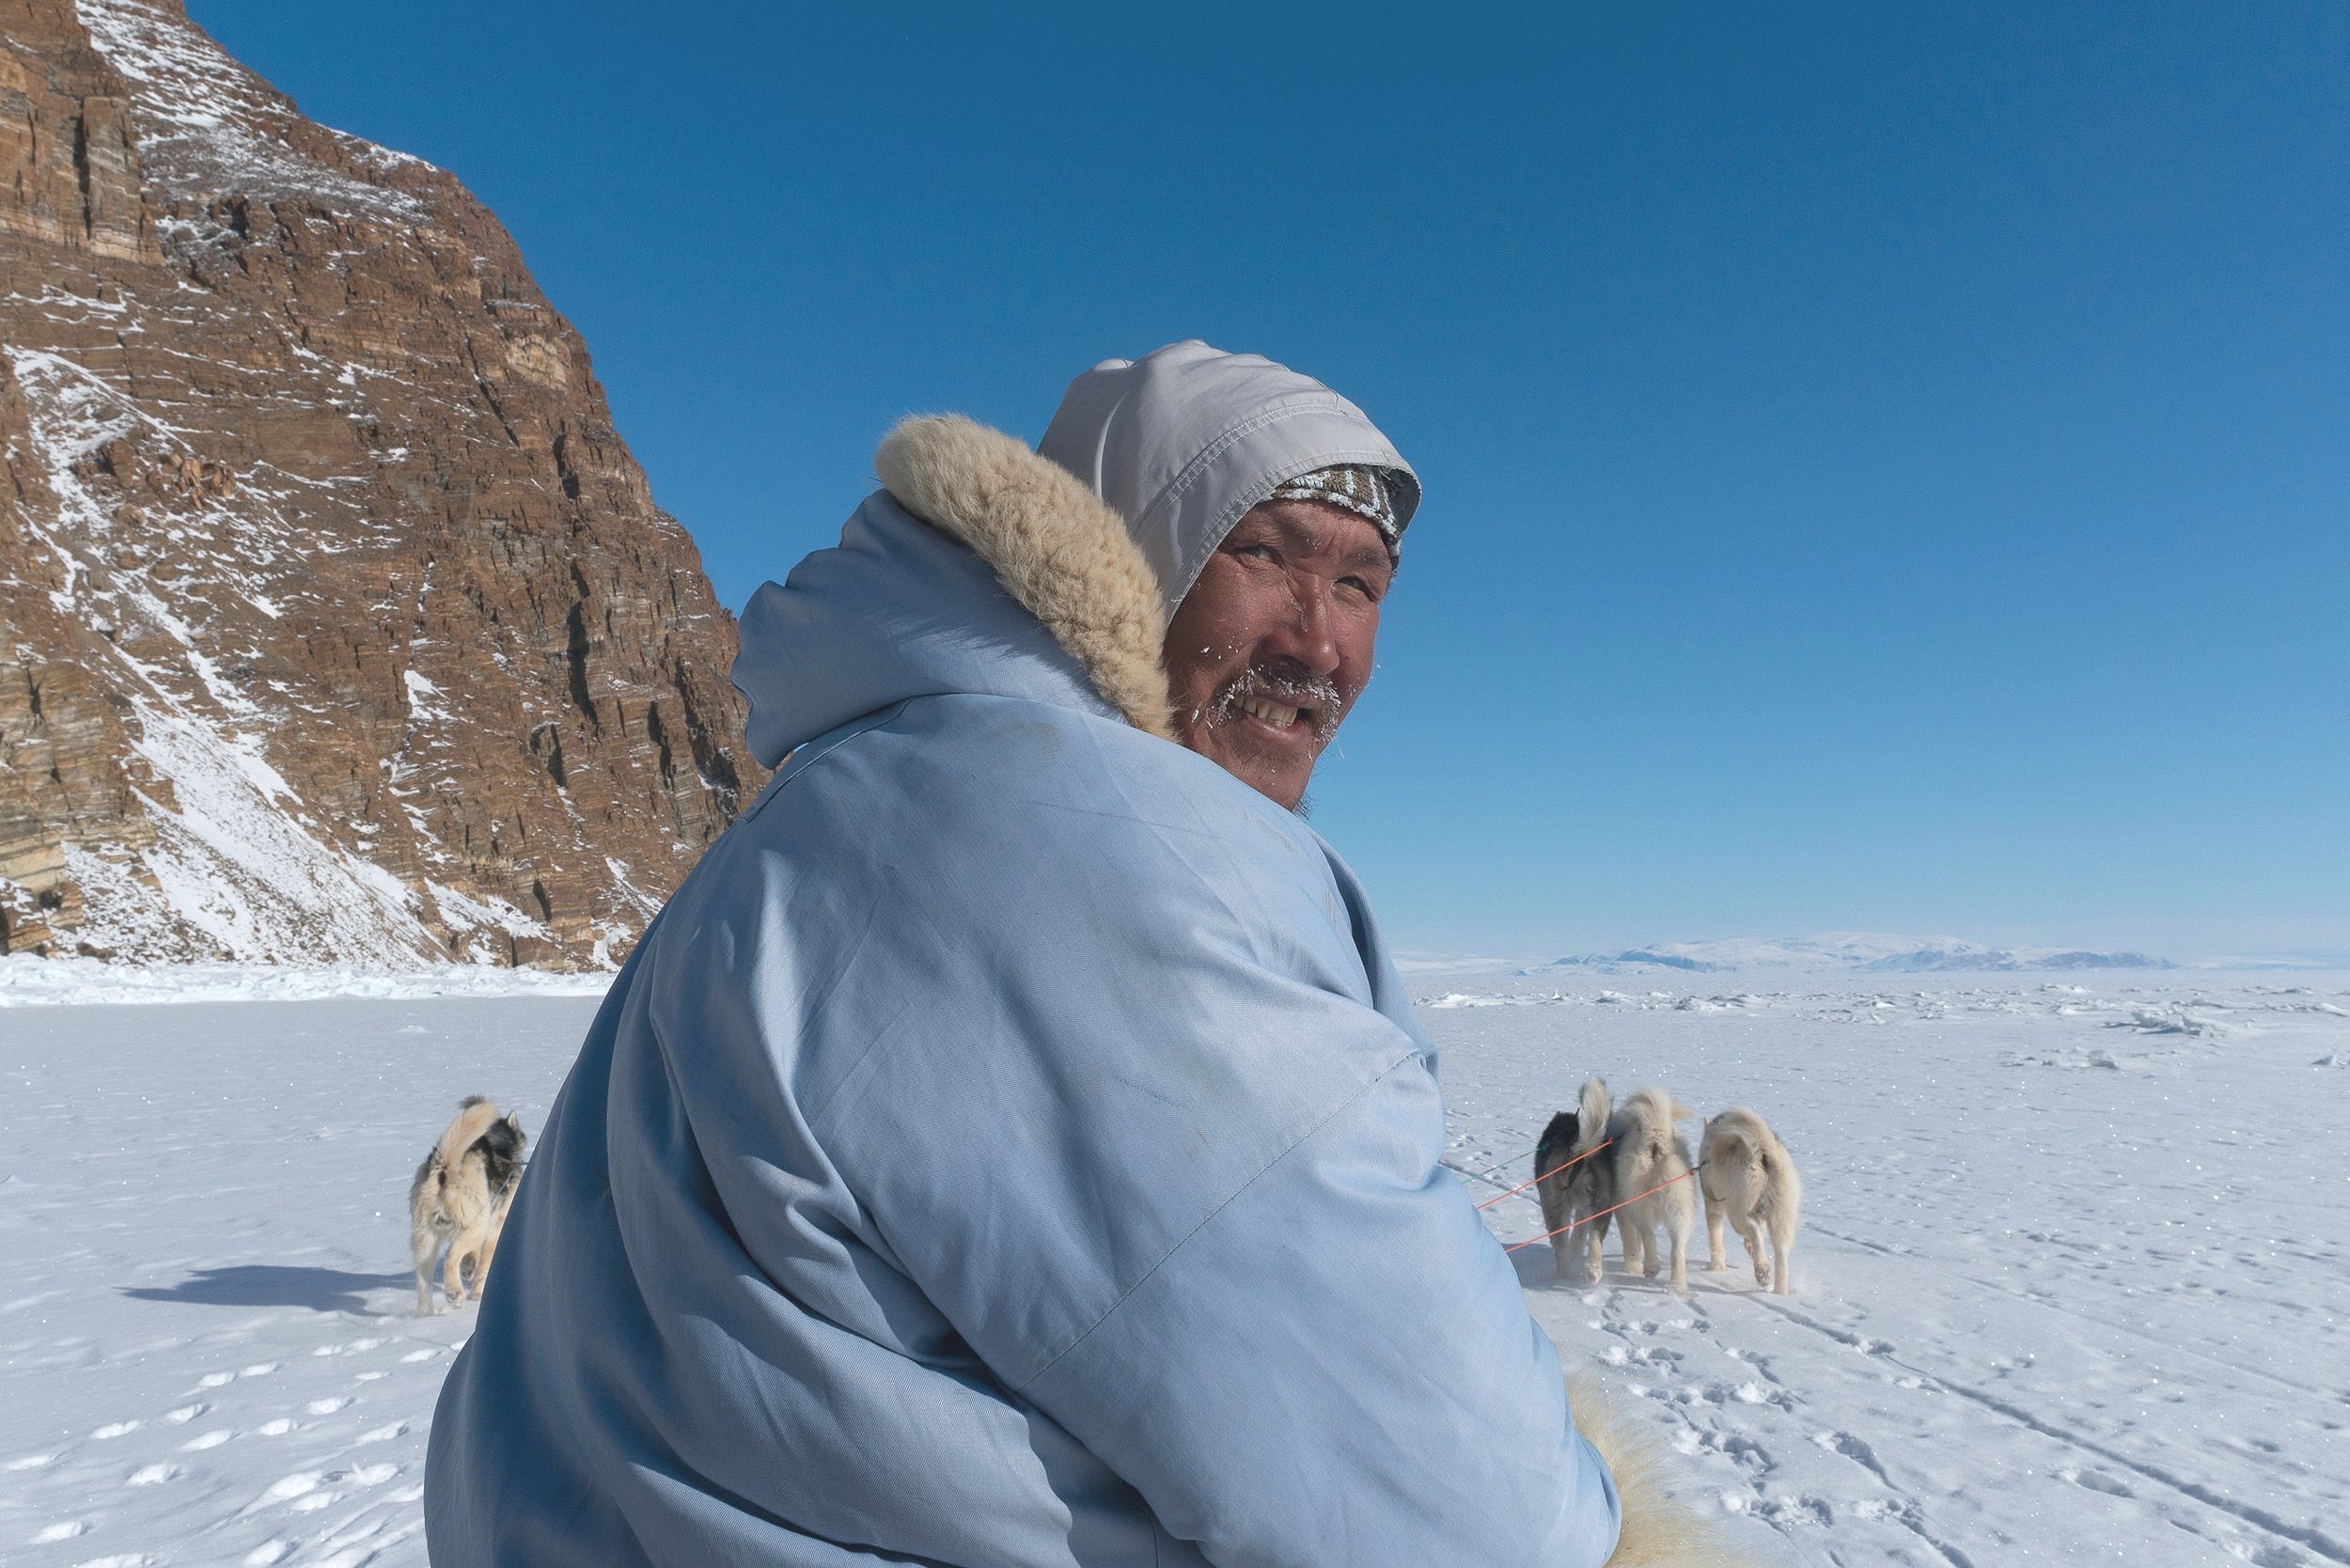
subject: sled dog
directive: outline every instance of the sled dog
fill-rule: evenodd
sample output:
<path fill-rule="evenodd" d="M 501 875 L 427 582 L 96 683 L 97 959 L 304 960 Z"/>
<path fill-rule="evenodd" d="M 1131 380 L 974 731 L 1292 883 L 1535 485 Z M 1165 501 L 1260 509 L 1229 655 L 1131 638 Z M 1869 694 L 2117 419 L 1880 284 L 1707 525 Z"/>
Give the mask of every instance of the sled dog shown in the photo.
<path fill-rule="evenodd" d="M 1670 1239 L 1670 1287 L 1677 1295 L 1686 1295 L 1685 1252 L 1697 1208 L 1687 1145 L 1675 1129 L 1674 1122 L 1696 1116 L 1661 1089 L 1651 1087 L 1637 1090 L 1617 1107 L 1606 1130 L 1614 1141 L 1606 1155 L 1619 1201 L 1625 1204 L 1615 1216 L 1623 1242 L 1624 1270 L 1655 1278 L 1666 1260 L 1656 1248 L 1655 1230 L 1661 1225 Z"/>
<path fill-rule="evenodd" d="M 1700 1144 L 1702 1166 L 1700 1176 L 1706 1216 L 1710 1271 L 1726 1268 L 1724 1221 L 1739 1234 L 1750 1258 L 1757 1286 L 1783 1295 L 1790 1293 L 1790 1263 L 1801 1200 L 1801 1180 L 1787 1149 L 1759 1114 L 1741 1106 L 1722 1112 L 1706 1122 Z M 1766 1230 L 1771 1240 L 1771 1258 L 1766 1262 L 1761 1236 Z"/>
<path fill-rule="evenodd" d="M 446 1245 L 442 1286 L 451 1305 L 480 1293 L 520 1175 L 525 1137 L 515 1115 L 501 1115 L 492 1101 L 478 1095 L 464 1098 L 458 1113 L 416 1171 L 410 1192 L 411 1232 L 419 1316 L 434 1312 L 430 1280 L 434 1262 Z"/>
<path fill-rule="evenodd" d="M 1545 1230 L 1550 1235 L 1558 1276 L 1568 1281 L 1597 1281 L 1601 1276 L 1601 1245 L 1610 1222 L 1606 1216 L 1591 1220 L 1615 1203 L 1612 1164 L 1603 1150 L 1613 1106 L 1604 1081 L 1595 1076 L 1583 1083 L 1577 1110 L 1557 1113 L 1544 1130 L 1536 1152 L 1535 1168 Z M 1578 1271 L 1572 1260 L 1577 1247 L 1585 1250 L 1589 1266 Z"/>

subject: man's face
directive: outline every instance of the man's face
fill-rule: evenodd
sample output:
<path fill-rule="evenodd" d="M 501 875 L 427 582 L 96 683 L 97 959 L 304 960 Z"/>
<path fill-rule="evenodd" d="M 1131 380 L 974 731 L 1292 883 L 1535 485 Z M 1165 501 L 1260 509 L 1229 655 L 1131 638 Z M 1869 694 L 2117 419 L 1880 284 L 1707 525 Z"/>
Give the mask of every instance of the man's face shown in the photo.
<path fill-rule="evenodd" d="M 1316 762 L 1370 678 L 1380 608 L 1394 574 L 1385 543 L 1371 522 L 1339 507 L 1313 501 L 1283 500 L 1260 504 L 1243 516 L 1206 564 L 1174 616 L 1164 649 L 1176 725 L 1181 741 L 1287 808 L 1297 808 Z"/>

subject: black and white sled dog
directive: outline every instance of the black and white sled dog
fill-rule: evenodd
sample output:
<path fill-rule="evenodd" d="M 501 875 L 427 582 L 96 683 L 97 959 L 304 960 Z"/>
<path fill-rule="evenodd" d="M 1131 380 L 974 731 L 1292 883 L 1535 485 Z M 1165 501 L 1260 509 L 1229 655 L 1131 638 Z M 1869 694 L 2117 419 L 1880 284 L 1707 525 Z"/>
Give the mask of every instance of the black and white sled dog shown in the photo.
<path fill-rule="evenodd" d="M 410 1190 L 411 1232 L 419 1316 L 436 1311 L 429 1283 L 434 1264 L 446 1246 L 442 1285 L 450 1304 L 479 1295 L 522 1170 L 525 1137 L 516 1115 L 502 1115 L 488 1098 L 475 1095 L 462 1100 L 459 1111 L 417 1170 Z"/>
<path fill-rule="evenodd" d="M 1610 1222 L 1604 1213 L 1615 1204 L 1614 1167 L 1604 1152 L 1612 1107 L 1605 1081 L 1594 1076 L 1583 1084 L 1576 1111 L 1557 1113 L 1543 1133 L 1536 1153 L 1537 1188 L 1559 1277 L 1571 1282 L 1595 1281 L 1601 1277 L 1601 1247 Z M 1577 1247 L 1585 1250 L 1589 1264 L 1579 1272 L 1572 1261 Z"/>
<path fill-rule="evenodd" d="M 1801 1202 L 1801 1182 L 1788 1150 L 1758 1113 L 1741 1106 L 1722 1112 L 1706 1122 L 1700 1144 L 1703 1164 L 1700 1176 L 1706 1215 L 1710 1270 L 1722 1271 L 1726 1266 L 1724 1221 L 1739 1234 L 1750 1258 L 1757 1286 L 1783 1295 L 1790 1293 L 1791 1259 Z M 1766 1262 L 1761 1231 L 1769 1233 L 1772 1257 Z"/>
<path fill-rule="evenodd" d="M 1623 1242 L 1624 1270 L 1655 1278 L 1666 1260 L 1656 1247 L 1656 1231 L 1660 1226 L 1670 1239 L 1670 1287 L 1676 1295 L 1687 1295 L 1685 1253 L 1697 1209 L 1689 1150 L 1673 1123 L 1696 1116 L 1662 1089 L 1652 1087 L 1637 1090 L 1617 1107 L 1606 1127 L 1612 1145 L 1605 1157 L 1612 1166 L 1610 1177 L 1622 1207 L 1614 1216 Z"/>

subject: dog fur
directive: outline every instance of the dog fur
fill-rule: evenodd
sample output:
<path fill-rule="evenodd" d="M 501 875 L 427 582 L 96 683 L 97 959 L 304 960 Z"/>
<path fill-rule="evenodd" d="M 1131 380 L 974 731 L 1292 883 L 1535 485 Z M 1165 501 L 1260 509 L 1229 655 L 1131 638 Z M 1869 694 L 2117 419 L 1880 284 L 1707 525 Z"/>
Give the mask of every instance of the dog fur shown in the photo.
<path fill-rule="evenodd" d="M 1698 1207 L 1687 1144 L 1675 1130 L 1674 1122 L 1696 1116 L 1659 1087 L 1637 1090 L 1616 1108 L 1606 1130 L 1614 1142 L 1606 1158 L 1612 1164 L 1612 1178 L 1622 1207 L 1614 1216 L 1623 1242 L 1624 1270 L 1654 1278 L 1667 1259 L 1657 1251 L 1655 1231 L 1661 1226 L 1670 1239 L 1670 1287 L 1676 1295 L 1687 1294 L 1685 1255 Z"/>
<path fill-rule="evenodd" d="M 434 1263 L 446 1247 L 442 1286 L 451 1305 L 480 1294 L 521 1173 L 525 1137 L 516 1115 L 504 1114 L 484 1096 L 468 1096 L 415 1174 L 410 1190 L 411 1232 L 419 1316 L 436 1311 L 429 1283 Z"/>
<path fill-rule="evenodd" d="M 1574 1425 L 1606 1463 L 1617 1487 L 1622 1521 L 1618 1543 L 1605 1568 L 1761 1568 L 1763 1560 L 1731 1544 L 1721 1526 L 1675 1494 L 1667 1478 L 1673 1464 L 1664 1444 L 1628 1417 L 1590 1373 L 1577 1373 L 1567 1379 L 1568 1394 Z"/>
<path fill-rule="evenodd" d="M 1742 1106 L 1722 1112 L 1706 1122 L 1700 1142 L 1702 1164 L 1700 1180 L 1703 1194 L 1711 1271 L 1726 1268 L 1724 1221 L 1740 1235 L 1749 1256 L 1757 1286 L 1783 1295 L 1790 1293 L 1792 1254 L 1801 1202 L 1801 1178 L 1785 1146 L 1759 1114 Z M 1767 1262 L 1761 1235 L 1767 1230 L 1772 1252 Z"/>
<path fill-rule="evenodd" d="M 1581 1087 L 1578 1109 L 1555 1115 L 1543 1133 L 1536 1152 L 1537 1186 L 1559 1278 L 1574 1282 L 1595 1281 L 1602 1276 L 1601 1248 L 1610 1222 L 1609 1217 L 1588 1218 L 1613 1207 L 1615 1195 L 1613 1162 L 1598 1151 L 1603 1146 L 1613 1109 L 1605 1081 L 1593 1076 Z M 1589 1265 L 1579 1272 L 1572 1262 L 1578 1247 L 1586 1253 Z"/>

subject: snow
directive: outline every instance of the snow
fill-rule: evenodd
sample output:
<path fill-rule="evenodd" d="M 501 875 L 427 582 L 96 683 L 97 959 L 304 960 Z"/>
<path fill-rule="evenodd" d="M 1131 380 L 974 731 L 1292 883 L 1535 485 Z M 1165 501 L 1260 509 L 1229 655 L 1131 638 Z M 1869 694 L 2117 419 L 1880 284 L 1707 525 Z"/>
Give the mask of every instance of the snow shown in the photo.
<path fill-rule="evenodd" d="M 18 953 L 0 957 L 0 1009 L 64 1005 L 169 1004 L 236 1001 L 312 1001 L 350 997 L 407 1001 L 454 997 L 489 998 L 525 996 L 601 997 L 612 982 L 612 973 L 571 973 L 462 963 L 417 968 L 377 968 L 349 964 L 302 966 L 227 962 L 167 965 L 132 965 L 77 957 L 45 958 Z"/>
<path fill-rule="evenodd" d="M 1780 976 L 1733 991 L 1699 981 L 1603 992 L 1588 980 L 1428 973 L 1417 989 L 1477 1003 L 1424 1010 L 1443 1054 L 1453 1167 L 1497 1170 L 1486 1196 L 1525 1180 L 1541 1124 L 1595 1071 L 1621 1091 L 1654 1080 L 1705 1112 L 1747 1103 L 1769 1117 L 1802 1166 L 1808 1191 L 1792 1298 L 1757 1294 L 1734 1239 L 1729 1274 L 1708 1274 L 1698 1237 L 1687 1302 L 1614 1270 L 1596 1287 L 1559 1281 L 1544 1246 L 1512 1255 L 1530 1309 L 1572 1366 L 1590 1366 L 1663 1440 L 1697 1497 L 1790 1563 L 2001 1568 L 2016 1563 L 2318 1566 L 2350 1560 L 2350 1336 L 2342 1318 L 2350 1221 L 2339 1160 L 2342 1062 L 2350 1061 L 2350 976 L 1992 975 L 1886 988 L 1844 977 Z M 59 973 L 93 998 L 158 1002 L 0 1011 L 0 1232 L 15 1269 L 0 1301 L 0 1560 L 39 1568 L 113 1561 L 421 1566 L 421 1461 L 435 1390 L 471 1312 L 414 1317 L 402 1204 L 412 1168 L 464 1092 L 489 1092 L 537 1132 L 597 1002 L 592 995 L 257 1000 L 362 983 L 421 988 L 430 979 L 212 966 L 170 972 L 4 961 L 0 1001 Z M 1505 1242 L 1539 1233 L 1539 1207 L 1522 1197 L 1485 1211 Z M 438 984 L 528 980 L 461 968 Z"/>
<path fill-rule="evenodd" d="M 423 220 L 424 204 L 404 192 L 354 179 L 298 150 L 284 133 L 294 118 L 290 103 L 179 14 L 145 0 L 77 0 L 75 8 L 94 45 L 133 89 L 139 156 L 149 178 L 173 194 L 204 197 L 239 194 L 260 202 L 297 196 L 324 209 L 405 224 Z M 358 163 L 370 168 L 428 167 L 421 161 L 340 133 L 329 133 Z M 219 238 L 182 223 L 177 242 L 201 243 Z"/>

